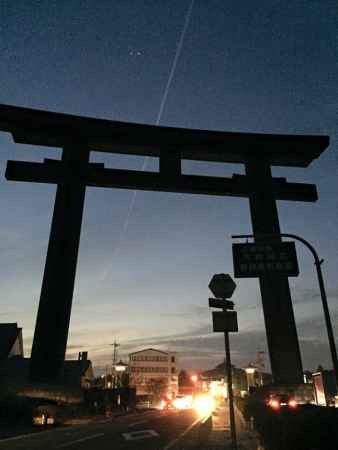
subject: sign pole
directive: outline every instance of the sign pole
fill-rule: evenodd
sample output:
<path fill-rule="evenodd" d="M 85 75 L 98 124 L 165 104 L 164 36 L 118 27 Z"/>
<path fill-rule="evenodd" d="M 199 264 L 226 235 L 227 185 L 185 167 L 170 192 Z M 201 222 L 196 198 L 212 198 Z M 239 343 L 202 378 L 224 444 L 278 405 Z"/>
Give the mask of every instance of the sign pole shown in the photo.
<path fill-rule="evenodd" d="M 237 450 L 237 446 L 236 427 L 235 423 L 234 404 L 233 400 L 232 377 L 232 372 L 231 363 L 230 350 L 229 333 L 224 331 L 225 351 L 226 359 L 225 363 L 226 369 L 226 373 L 228 388 L 229 411 L 230 421 L 230 426 L 232 446 L 233 450 Z M 224 308 L 223 310 L 225 313 L 226 311 Z"/>
<path fill-rule="evenodd" d="M 327 332 L 333 367 L 335 374 L 336 388 L 337 393 L 338 391 L 338 361 L 336 345 L 330 315 L 325 288 L 322 270 L 321 269 L 321 265 L 324 260 L 320 259 L 317 252 L 313 246 L 306 240 L 302 237 L 294 234 L 286 233 L 279 233 L 277 236 L 282 237 L 291 238 L 296 240 L 302 243 L 309 249 L 313 256 L 316 269 L 322 304 Z M 254 235 L 251 235 L 232 235 L 232 239 L 243 238 L 254 238 Z M 270 238 L 276 237 L 276 234 L 263 234 L 259 236 L 268 240 Z"/>
<path fill-rule="evenodd" d="M 228 390 L 230 429 L 232 446 L 232 450 L 237 450 L 237 443 L 233 395 L 232 384 L 232 372 L 230 352 L 229 332 L 238 332 L 237 314 L 234 310 L 234 303 L 228 300 L 233 294 L 236 287 L 235 283 L 229 274 L 214 274 L 209 284 L 209 288 L 216 298 L 209 298 L 209 307 L 222 309 L 222 312 L 212 312 L 213 324 L 213 332 L 224 332 L 225 352 L 225 375 L 227 380 Z"/>

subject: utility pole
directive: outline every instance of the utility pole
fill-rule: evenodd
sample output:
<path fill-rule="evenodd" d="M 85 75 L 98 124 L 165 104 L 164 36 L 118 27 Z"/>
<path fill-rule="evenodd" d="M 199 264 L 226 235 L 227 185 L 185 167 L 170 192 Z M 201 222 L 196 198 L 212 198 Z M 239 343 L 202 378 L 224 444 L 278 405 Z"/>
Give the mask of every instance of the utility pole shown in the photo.
<path fill-rule="evenodd" d="M 113 344 L 111 344 L 113 347 L 113 353 L 112 368 L 113 386 L 113 390 L 116 386 L 116 379 L 115 368 L 117 357 L 117 348 L 121 345 L 117 343 L 116 340 L 115 340 Z"/>

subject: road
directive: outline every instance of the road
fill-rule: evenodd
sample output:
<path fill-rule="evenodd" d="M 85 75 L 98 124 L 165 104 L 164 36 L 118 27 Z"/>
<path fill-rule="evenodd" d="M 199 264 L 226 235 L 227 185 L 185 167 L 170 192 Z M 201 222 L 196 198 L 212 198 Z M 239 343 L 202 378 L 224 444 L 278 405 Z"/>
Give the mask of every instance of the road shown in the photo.
<path fill-rule="evenodd" d="M 0 450 L 54 450 L 58 449 L 81 450 L 126 450 L 170 450 L 181 435 L 187 432 L 200 419 L 194 410 L 185 411 L 152 411 L 124 416 L 96 423 L 74 427 L 60 428 L 6 440 L 0 441 Z"/>

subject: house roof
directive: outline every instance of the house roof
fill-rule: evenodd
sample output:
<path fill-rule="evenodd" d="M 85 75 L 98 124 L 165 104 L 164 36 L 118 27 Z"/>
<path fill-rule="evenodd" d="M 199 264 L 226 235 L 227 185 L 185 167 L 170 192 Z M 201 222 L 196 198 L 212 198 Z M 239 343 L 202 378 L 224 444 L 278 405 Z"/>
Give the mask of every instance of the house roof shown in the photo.
<path fill-rule="evenodd" d="M 169 355 L 169 352 L 162 351 L 157 349 L 151 348 L 145 348 L 147 349 L 140 350 L 135 352 L 129 353 L 129 356 L 139 353 L 144 353 L 142 352 L 151 351 L 149 350 L 160 353 L 167 355 Z"/>
<path fill-rule="evenodd" d="M 329 143 L 329 137 L 322 135 L 290 135 L 231 132 L 178 128 L 132 123 L 119 122 L 115 121 L 71 115 L 7 105 L 0 105 L 0 131 L 10 132 L 15 142 L 42 146 L 63 147 L 67 145 L 77 143 L 86 146 L 95 151 L 159 157 L 162 149 L 171 149 L 179 152 L 182 159 L 234 163 L 245 163 L 248 159 L 257 158 L 264 158 L 272 165 L 283 166 L 306 167 L 325 150 Z"/>
<path fill-rule="evenodd" d="M 2 376 L 9 380 L 17 382 L 24 384 L 28 382 L 29 370 L 30 358 L 14 358 L 7 359 L 5 363 L 1 368 L 0 373 L 0 380 Z M 79 385 L 81 378 L 92 365 L 90 360 L 66 360 L 64 363 L 64 383 L 67 385 Z"/>
<path fill-rule="evenodd" d="M 92 365 L 91 361 L 89 360 L 66 360 L 64 363 L 64 377 L 65 383 L 77 383 L 79 382 L 81 378 Z"/>
<path fill-rule="evenodd" d="M 22 328 L 18 328 L 17 323 L 2 323 L 0 326 L 0 360 L 8 358 L 8 356 Z"/>

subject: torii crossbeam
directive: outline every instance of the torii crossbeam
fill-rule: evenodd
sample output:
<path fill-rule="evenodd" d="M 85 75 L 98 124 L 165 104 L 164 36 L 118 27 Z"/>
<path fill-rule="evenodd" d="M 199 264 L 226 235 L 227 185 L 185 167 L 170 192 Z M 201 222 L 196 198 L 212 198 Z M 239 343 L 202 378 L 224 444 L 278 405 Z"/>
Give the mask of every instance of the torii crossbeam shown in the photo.
<path fill-rule="evenodd" d="M 0 131 L 10 132 L 15 142 L 43 146 L 59 147 L 63 149 L 61 160 L 45 159 L 43 163 L 8 161 L 6 175 L 7 180 L 36 182 L 57 184 L 55 203 L 31 358 L 30 375 L 32 381 L 61 379 L 67 341 L 86 186 L 134 189 L 211 195 L 244 197 L 249 199 L 254 235 L 280 233 L 276 200 L 287 200 L 313 202 L 317 200 L 316 186 L 312 184 L 290 183 L 284 178 L 272 178 L 270 166 L 306 167 L 323 152 L 330 142 L 328 136 L 310 136 L 232 133 L 185 129 L 126 123 L 82 117 L 5 105 L 0 105 Z M 303 383 L 302 366 L 288 280 L 282 273 L 260 276 L 260 285 L 270 359 L 274 381 L 280 383 Z M 109 169 L 103 165 L 88 162 L 91 151 L 159 157 L 159 172 L 149 172 Z M 181 159 L 245 164 L 246 175 L 234 175 L 230 178 L 189 175 L 181 174 Z"/>

